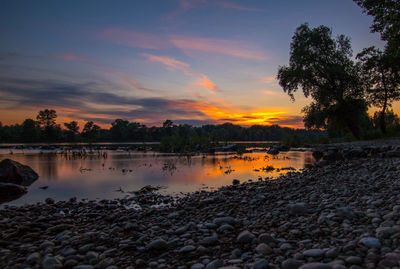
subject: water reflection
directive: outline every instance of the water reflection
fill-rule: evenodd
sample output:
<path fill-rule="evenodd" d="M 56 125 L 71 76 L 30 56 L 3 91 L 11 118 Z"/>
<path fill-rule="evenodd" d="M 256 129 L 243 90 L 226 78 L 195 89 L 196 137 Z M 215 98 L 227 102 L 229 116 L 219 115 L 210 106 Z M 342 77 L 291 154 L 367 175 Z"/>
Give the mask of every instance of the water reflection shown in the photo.
<path fill-rule="evenodd" d="M 40 179 L 30 186 L 28 194 L 10 203 L 17 205 L 42 201 L 49 196 L 57 200 L 65 200 L 71 197 L 94 199 L 110 199 L 124 196 L 130 191 L 138 190 L 146 185 L 154 185 L 167 186 L 161 191 L 170 194 L 195 191 L 204 188 L 211 189 L 230 184 L 234 178 L 243 182 L 250 179 L 255 180 L 275 177 L 292 169 L 301 169 L 314 161 L 310 152 L 287 152 L 274 156 L 259 152 L 245 154 L 241 156 L 229 154 L 217 155 L 176 156 L 151 152 L 146 153 L 130 152 L 106 151 L 100 154 L 96 152 L 79 157 L 57 152 L 22 151 L 14 150 L 13 155 L 9 155 L 9 151 L 0 151 L 0 159 L 9 158 L 30 166 L 40 175 Z M 47 189 L 40 188 L 48 185 Z"/>

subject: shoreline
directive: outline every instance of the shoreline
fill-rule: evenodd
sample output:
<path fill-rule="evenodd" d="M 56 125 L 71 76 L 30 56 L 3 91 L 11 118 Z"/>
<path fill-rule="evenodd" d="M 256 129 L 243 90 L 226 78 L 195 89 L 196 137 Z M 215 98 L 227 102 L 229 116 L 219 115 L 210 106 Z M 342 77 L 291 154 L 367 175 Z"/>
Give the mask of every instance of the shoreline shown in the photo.
<path fill-rule="evenodd" d="M 383 153 L 376 156 L 324 163 L 300 172 L 291 172 L 271 181 L 250 182 L 222 187 L 214 192 L 196 192 L 181 198 L 171 205 L 164 207 L 144 207 L 140 211 L 127 207 L 115 200 L 79 202 L 75 200 L 54 203 L 51 199 L 45 204 L 0 209 L 0 266 L 4 268 L 36 267 L 40 265 L 44 268 L 205 268 L 219 268 L 223 266 L 235 268 L 391 268 L 400 266 L 400 157 Z M 143 194 L 142 199 L 150 205 L 155 201 L 172 202 L 168 196 Z"/>

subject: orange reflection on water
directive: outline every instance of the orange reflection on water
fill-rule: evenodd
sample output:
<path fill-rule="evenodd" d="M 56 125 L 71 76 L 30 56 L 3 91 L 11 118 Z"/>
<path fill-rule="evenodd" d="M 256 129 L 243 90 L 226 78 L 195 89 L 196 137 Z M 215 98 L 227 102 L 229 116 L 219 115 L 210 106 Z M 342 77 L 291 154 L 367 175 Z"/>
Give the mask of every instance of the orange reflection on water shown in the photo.
<path fill-rule="evenodd" d="M 276 157 L 262 152 L 245 154 L 241 156 L 231 154 L 203 155 L 188 157 L 181 157 L 155 153 L 134 153 L 107 151 L 107 158 L 103 158 L 95 152 L 83 158 L 73 158 L 54 152 L 40 153 L 36 151 L 15 152 L 11 155 L 4 151 L 0 150 L 0 158 L 11 158 L 17 161 L 30 166 L 41 175 L 39 179 L 29 187 L 29 193 L 12 204 L 19 204 L 37 202 L 49 197 L 59 200 L 65 200 L 71 197 L 94 199 L 111 199 L 126 196 L 131 191 L 137 190 L 146 185 L 166 186 L 166 189 L 162 192 L 170 194 L 182 192 L 190 192 L 206 188 L 210 189 L 232 184 L 232 179 L 239 179 L 242 183 L 250 179 L 254 181 L 268 177 L 272 178 L 289 171 L 283 169 L 289 167 L 298 170 L 313 162 L 311 152 L 293 152 L 281 153 Z M 44 186 L 49 186 L 45 191 L 39 188 Z M 115 190 L 124 190 L 119 193 Z M 269 170 L 269 166 L 275 168 Z"/>

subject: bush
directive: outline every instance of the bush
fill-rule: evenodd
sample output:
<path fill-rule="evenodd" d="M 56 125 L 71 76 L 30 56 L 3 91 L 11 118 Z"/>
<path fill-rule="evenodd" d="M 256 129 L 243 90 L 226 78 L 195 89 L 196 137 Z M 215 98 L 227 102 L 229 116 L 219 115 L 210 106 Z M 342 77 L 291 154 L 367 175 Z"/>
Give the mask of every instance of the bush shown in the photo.
<path fill-rule="evenodd" d="M 305 144 L 305 142 L 303 138 L 295 134 L 289 134 L 291 135 L 286 135 L 281 141 L 281 143 L 289 147 L 299 147 Z"/>

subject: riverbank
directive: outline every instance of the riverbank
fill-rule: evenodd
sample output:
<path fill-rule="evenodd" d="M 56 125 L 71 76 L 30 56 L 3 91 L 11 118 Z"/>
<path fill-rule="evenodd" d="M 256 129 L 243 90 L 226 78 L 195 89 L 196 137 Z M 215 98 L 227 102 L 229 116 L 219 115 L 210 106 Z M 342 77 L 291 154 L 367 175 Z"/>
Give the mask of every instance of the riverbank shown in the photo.
<path fill-rule="evenodd" d="M 299 173 L 289 173 L 275 180 L 264 180 L 223 187 L 214 192 L 197 192 L 176 200 L 146 191 L 139 193 L 136 202 L 141 205 L 141 211 L 127 205 L 131 202 L 125 199 L 84 202 L 73 200 L 55 203 L 50 199 L 44 204 L 6 208 L 0 211 L 0 264 L 2 268 L 36 267 L 40 265 L 44 268 L 89 268 L 159 268 L 218 268 L 222 266 L 234 266 L 240 268 L 314 268 L 390 268 L 400 266 L 400 158 L 393 155 L 378 154 L 370 157 L 324 163 Z M 154 203 L 171 204 L 163 207 L 150 206 Z"/>

